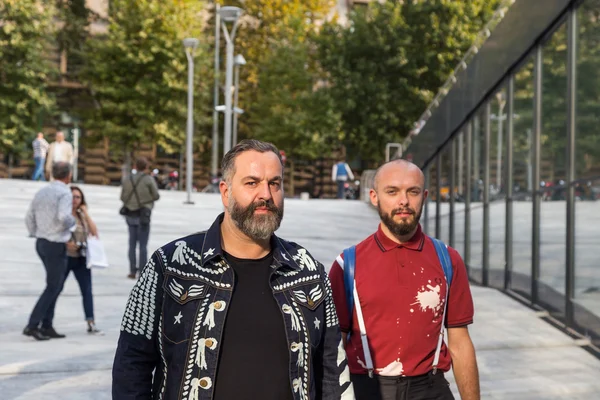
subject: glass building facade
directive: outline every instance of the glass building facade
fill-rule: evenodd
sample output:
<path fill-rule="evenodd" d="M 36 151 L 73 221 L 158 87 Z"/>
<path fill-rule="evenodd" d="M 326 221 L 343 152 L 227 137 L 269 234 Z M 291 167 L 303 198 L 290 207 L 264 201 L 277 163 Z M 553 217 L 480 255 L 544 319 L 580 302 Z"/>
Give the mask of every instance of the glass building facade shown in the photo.
<path fill-rule="evenodd" d="M 457 75 L 455 84 L 405 151 L 425 170 L 430 197 L 424 212 L 424 229 L 456 248 L 464 258 L 471 280 L 482 285 L 497 288 L 544 312 L 549 320 L 568 328 L 589 339 L 591 349 L 600 347 L 600 0 L 568 1 L 551 0 L 544 3 L 551 9 L 535 11 L 533 2 L 516 0 L 474 59 Z"/>

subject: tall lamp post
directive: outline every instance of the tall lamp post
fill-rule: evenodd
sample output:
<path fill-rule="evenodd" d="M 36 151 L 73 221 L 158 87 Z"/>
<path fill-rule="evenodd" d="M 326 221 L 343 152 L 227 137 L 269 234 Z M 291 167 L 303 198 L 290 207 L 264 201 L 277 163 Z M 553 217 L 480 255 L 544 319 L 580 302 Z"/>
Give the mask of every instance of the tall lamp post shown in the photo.
<path fill-rule="evenodd" d="M 193 95 L 194 73 L 194 65 L 193 54 L 199 43 L 199 40 L 195 38 L 185 38 L 183 42 L 188 63 L 188 95 L 187 130 L 186 157 L 186 178 L 187 200 L 184 204 L 194 204 L 191 200 L 193 169 L 193 156 L 192 152 L 193 144 Z"/>
<path fill-rule="evenodd" d="M 238 108 L 239 90 L 239 72 L 240 66 L 246 65 L 246 61 L 244 57 L 240 54 L 236 55 L 234 60 L 235 70 L 235 84 L 234 105 L 233 128 L 233 136 L 232 143 L 233 145 L 237 144 L 238 122 L 238 117 L 239 113 L 237 112 Z"/>
<path fill-rule="evenodd" d="M 219 134 L 218 130 L 219 118 L 218 112 L 216 108 L 219 104 L 219 87 L 220 79 L 219 75 L 220 65 L 220 27 L 221 23 L 220 14 L 220 6 L 217 2 L 215 6 L 215 41 L 214 64 L 214 89 L 213 120 L 212 143 L 211 176 L 216 178 L 218 169 L 219 139 Z"/>
<path fill-rule="evenodd" d="M 223 22 L 222 27 L 223 33 L 227 44 L 226 49 L 226 66 L 225 101 L 225 118 L 224 141 L 224 155 L 231 149 L 232 131 L 232 114 L 233 110 L 232 103 L 232 95 L 231 90 L 233 82 L 234 45 L 234 41 L 239 19 L 243 12 L 239 7 L 225 6 L 219 9 L 220 18 Z M 232 23 L 231 34 L 228 30 L 226 25 L 227 21 Z"/>

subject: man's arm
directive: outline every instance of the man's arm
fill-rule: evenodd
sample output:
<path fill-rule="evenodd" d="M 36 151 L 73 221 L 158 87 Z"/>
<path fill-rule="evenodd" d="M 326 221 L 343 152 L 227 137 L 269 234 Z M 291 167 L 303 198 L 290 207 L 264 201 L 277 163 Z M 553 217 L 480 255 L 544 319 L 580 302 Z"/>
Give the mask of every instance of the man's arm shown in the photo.
<path fill-rule="evenodd" d="M 52 174 L 51 173 L 52 166 L 54 154 L 54 145 L 53 144 L 49 145 L 48 150 L 46 156 L 45 170 L 48 175 Z"/>
<path fill-rule="evenodd" d="M 58 218 L 61 223 L 65 229 L 71 229 L 76 226 L 76 220 L 72 213 L 72 207 L 73 201 L 71 191 L 62 195 L 59 200 L 58 207 Z"/>
<path fill-rule="evenodd" d="M 345 165 L 348 175 L 349 180 L 354 180 L 354 175 L 351 169 L 350 170 L 350 166 L 346 163 Z"/>
<path fill-rule="evenodd" d="M 36 232 L 37 228 L 35 218 L 35 214 L 33 208 L 33 202 L 32 202 L 27 212 L 25 220 L 26 226 L 31 237 L 35 237 Z"/>
<path fill-rule="evenodd" d="M 448 328 L 448 345 L 452 360 L 452 366 L 455 378 L 462 400 L 480 400 L 480 395 L 479 378 L 475 350 L 468 331 L 467 326 L 462 327 Z"/>
<path fill-rule="evenodd" d="M 148 400 L 152 399 L 153 373 L 160 363 L 160 355 L 158 351 L 158 335 L 160 335 L 159 327 L 163 292 L 162 288 L 163 276 L 161 258 L 159 254 L 155 252 L 142 271 L 138 280 L 133 288 L 128 300 L 121 326 L 121 331 L 115 356 L 112 373 L 112 400 L 121 400 L 140 399 Z"/>
<path fill-rule="evenodd" d="M 336 182 L 337 172 L 337 163 L 333 165 L 332 170 L 332 181 Z"/>
<path fill-rule="evenodd" d="M 149 188 L 153 201 L 155 201 L 159 200 L 160 196 L 157 185 L 154 179 L 149 175 L 148 174 L 149 182 Z"/>
<path fill-rule="evenodd" d="M 326 317 L 323 329 L 322 350 L 322 372 L 323 370 L 321 385 L 322 400 L 354 399 L 354 394 L 352 385 L 350 379 L 350 374 L 344 344 L 341 333 L 332 294 L 331 284 L 323 266 L 319 263 L 319 267 L 326 290 L 326 296 L 324 301 Z"/>

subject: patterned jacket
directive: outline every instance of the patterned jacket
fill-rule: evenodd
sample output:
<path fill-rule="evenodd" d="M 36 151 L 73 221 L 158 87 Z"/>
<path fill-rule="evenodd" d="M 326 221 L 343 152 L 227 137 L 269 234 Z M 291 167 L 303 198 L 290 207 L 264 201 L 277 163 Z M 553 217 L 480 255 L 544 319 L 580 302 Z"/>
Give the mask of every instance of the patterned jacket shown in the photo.
<path fill-rule="evenodd" d="M 234 272 L 222 256 L 220 227 L 222 214 L 207 231 L 176 240 L 158 249 L 147 263 L 130 295 L 123 320 L 113 368 L 113 399 L 180 399 L 191 400 L 212 399 L 221 340 L 228 307 L 233 294 Z M 273 236 L 272 241 L 274 262 L 271 283 L 273 293 L 282 313 L 290 354 L 290 379 L 295 400 L 354 399 L 353 391 L 329 281 L 323 266 L 312 258 L 304 248 Z"/>

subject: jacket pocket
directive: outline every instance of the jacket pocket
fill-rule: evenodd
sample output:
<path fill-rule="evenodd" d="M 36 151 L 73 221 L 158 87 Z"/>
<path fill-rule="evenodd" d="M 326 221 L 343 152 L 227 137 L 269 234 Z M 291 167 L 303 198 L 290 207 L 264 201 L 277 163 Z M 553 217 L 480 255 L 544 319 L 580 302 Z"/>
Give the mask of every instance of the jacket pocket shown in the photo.
<path fill-rule="evenodd" d="M 325 327 L 324 302 L 326 295 L 325 286 L 320 282 L 314 282 L 293 287 L 288 290 L 288 294 L 300 307 L 300 318 L 303 319 L 310 344 L 312 348 L 317 347 L 321 341 Z"/>
<path fill-rule="evenodd" d="M 201 302 L 208 294 L 209 286 L 205 283 L 195 279 L 191 279 L 166 273 L 164 278 L 163 289 L 166 295 L 163 304 L 162 314 L 163 318 L 163 334 L 166 339 L 173 343 L 177 344 L 189 340 L 195 323 Z"/>

